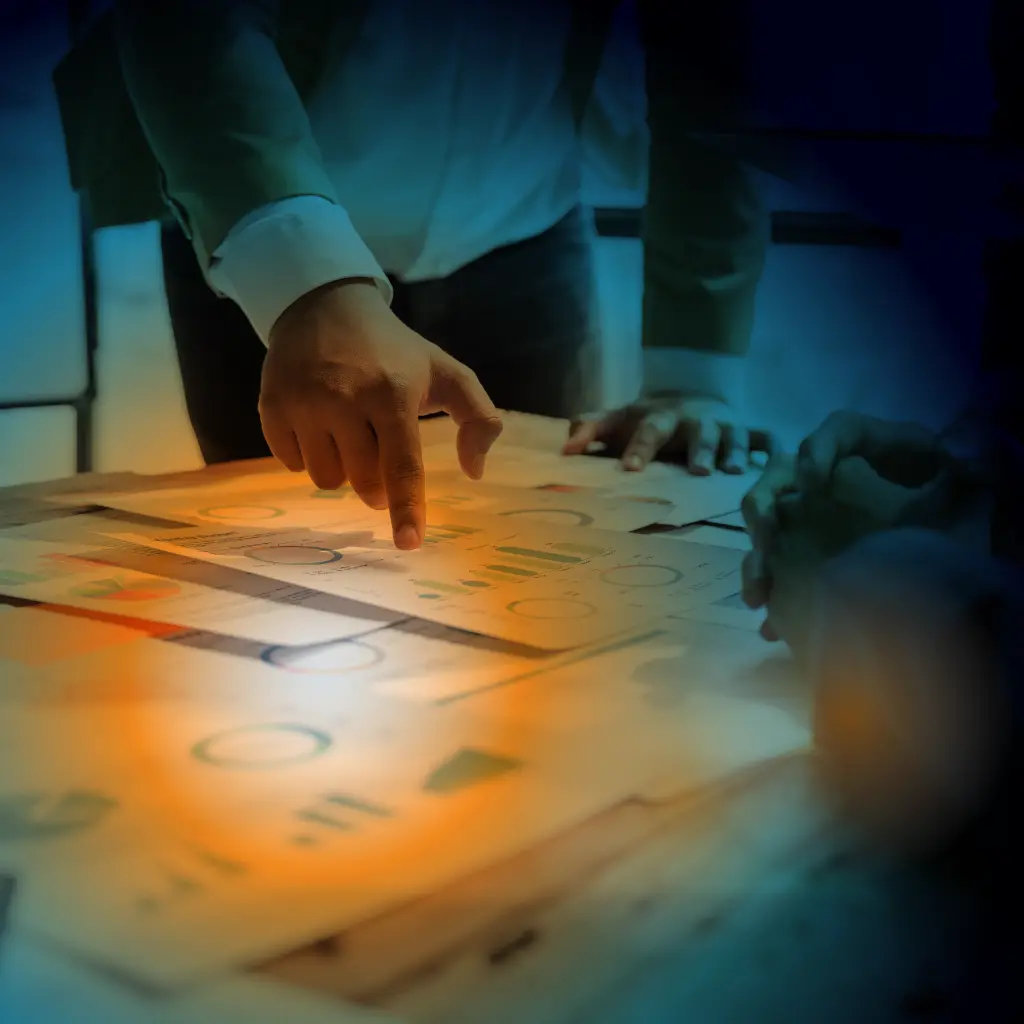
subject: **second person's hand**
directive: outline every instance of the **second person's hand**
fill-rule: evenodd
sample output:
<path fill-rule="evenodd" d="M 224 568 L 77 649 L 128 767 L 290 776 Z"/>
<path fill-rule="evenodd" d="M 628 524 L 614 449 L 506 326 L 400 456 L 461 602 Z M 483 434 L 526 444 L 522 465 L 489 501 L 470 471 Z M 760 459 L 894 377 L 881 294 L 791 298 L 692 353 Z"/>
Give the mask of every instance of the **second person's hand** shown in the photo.
<path fill-rule="evenodd" d="M 620 457 L 624 469 L 638 472 L 655 459 L 681 462 L 695 475 L 706 476 L 718 470 L 734 474 L 746 473 L 752 452 L 772 453 L 773 443 L 768 431 L 747 429 L 730 406 L 715 398 L 691 395 L 648 398 L 619 409 L 586 417 L 572 424 L 570 436 L 563 449 L 564 454 L 584 454 L 593 443 L 602 443 L 609 455 Z"/>
<path fill-rule="evenodd" d="M 347 481 L 368 507 L 389 510 L 396 547 L 407 551 L 421 546 L 424 527 L 425 485 L 418 417 L 429 413 L 446 411 L 458 426 L 457 446 L 461 467 L 472 479 L 482 477 L 486 455 L 503 428 L 501 418 L 473 371 L 407 327 L 392 312 L 373 282 L 346 281 L 315 290 L 292 305 L 278 320 L 271 333 L 264 367 L 259 407 L 264 433 L 273 454 L 291 471 L 306 470 L 317 487 L 331 491 Z"/>

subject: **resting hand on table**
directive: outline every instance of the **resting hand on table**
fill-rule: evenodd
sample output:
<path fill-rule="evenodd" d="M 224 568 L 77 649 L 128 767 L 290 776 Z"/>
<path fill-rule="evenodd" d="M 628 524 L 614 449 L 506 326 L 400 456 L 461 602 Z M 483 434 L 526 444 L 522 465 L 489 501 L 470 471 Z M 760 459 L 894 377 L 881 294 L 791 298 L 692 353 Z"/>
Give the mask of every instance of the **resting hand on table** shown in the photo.
<path fill-rule="evenodd" d="M 619 409 L 588 416 L 572 424 L 569 439 L 563 449 L 564 454 L 584 454 L 592 443 L 602 443 L 608 455 L 620 457 L 625 470 L 640 471 L 653 460 L 682 462 L 694 475 L 709 475 L 717 469 L 736 474 L 747 472 L 752 451 L 770 453 L 772 445 L 770 434 L 762 430 L 750 430 L 742 424 L 730 406 L 716 398 L 696 396 L 668 396 L 645 399 Z"/>
<path fill-rule="evenodd" d="M 396 546 L 406 550 L 420 546 L 424 525 L 424 478 L 418 416 L 440 411 L 447 412 L 458 426 L 458 451 L 462 469 L 474 479 L 482 476 L 486 454 L 502 431 L 501 417 L 473 372 L 403 324 L 392 312 L 372 282 L 345 282 L 315 290 L 292 305 L 280 318 L 271 332 L 262 378 L 260 413 L 265 436 L 273 454 L 291 471 L 306 470 L 319 489 L 334 490 L 347 481 L 366 504 L 375 509 L 389 508 Z"/>

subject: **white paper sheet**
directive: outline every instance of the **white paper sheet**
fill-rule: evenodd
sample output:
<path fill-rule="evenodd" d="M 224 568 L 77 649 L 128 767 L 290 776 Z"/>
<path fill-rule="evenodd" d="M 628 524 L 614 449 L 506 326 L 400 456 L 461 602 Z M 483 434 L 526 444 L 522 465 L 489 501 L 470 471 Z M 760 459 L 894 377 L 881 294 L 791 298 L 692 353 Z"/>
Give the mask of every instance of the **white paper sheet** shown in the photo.
<path fill-rule="evenodd" d="M 180 565 L 184 560 L 145 547 L 132 549 L 121 546 L 99 551 L 94 545 L 0 538 L 0 593 L 38 602 L 62 605 L 183 627 L 211 629 L 268 643 L 307 644 L 352 636 L 396 620 L 401 616 L 339 597 L 331 597 L 250 574 L 232 573 L 201 563 Z"/>
<path fill-rule="evenodd" d="M 713 602 L 739 590 L 740 553 L 671 539 L 516 522 L 501 517 L 451 513 L 446 522 L 429 528 L 423 549 L 404 553 L 394 549 L 389 522 L 383 513 L 365 528 L 345 534 L 301 530 L 256 532 L 230 529 L 197 535 L 192 531 L 155 537 L 127 535 L 124 539 L 303 586 L 362 600 L 391 610 L 523 644 L 557 650 L 591 643 L 662 615 Z"/>
<path fill-rule="evenodd" d="M 11 711 L 0 723 L 0 806 L 8 840 L 0 850 L 23 873 L 19 915 L 23 926 L 139 978 L 166 985 L 186 984 L 335 932 L 529 846 L 655 784 L 662 795 L 670 781 L 682 792 L 807 743 L 806 727 L 765 695 L 741 658 L 733 668 L 691 657 L 692 644 L 658 632 L 643 643 L 624 644 L 597 661 L 569 666 L 497 690 L 467 710 L 430 711 L 406 702 L 371 699 L 355 690 L 281 695 L 231 705 L 149 701 L 76 711 Z"/>
<path fill-rule="evenodd" d="M 93 496 L 108 505 L 137 514 L 208 526 L 219 525 L 261 529 L 286 529 L 295 527 L 330 530 L 354 526 L 365 520 L 368 510 L 349 486 L 328 492 L 317 490 L 304 475 L 281 473 L 239 477 L 190 487 Z M 657 521 L 656 506 L 596 494 L 564 495 L 552 492 L 535 492 L 473 481 L 466 477 L 456 463 L 427 475 L 427 522 L 443 521 L 449 510 L 477 511 L 573 526 L 592 526 L 605 530 L 631 531 Z"/>
<path fill-rule="evenodd" d="M 5 783 L 9 833 L 20 819 L 29 840 L 47 828 L 65 831 L 50 837 L 50 854 L 22 864 L 21 921 L 30 930 L 138 977 L 160 984 L 184 984 L 246 962 L 280 953 L 429 891 L 537 842 L 627 796 L 641 782 L 639 752 L 612 736 L 561 735 L 498 716 L 488 721 L 392 718 L 358 721 L 321 708 L 288 714 L 269 709 L 162 708 L 151 704 L 145 711 L 78 713 L 67 723 L 22 713 L 4 723 L 21 736 L 19 777 Z M 82 730 L 91 735 L 93 748 L 63 762 L 63 787 L 52 765 L 37 766 L 34 779 L 25 747 L 73 749 Z M 73 829 L 107 829 L 110 846 L 96 843 L 90 856 L 74 840 Z M 110 750 L 118 734 L 133 737 L 125 749 Z M 93 773 L 85 783 L 78 769 L 87 762 Z M 63 837 L 63 859 L 52 852 Z M 96 765 L 105 756 L 105 779 Z"/>

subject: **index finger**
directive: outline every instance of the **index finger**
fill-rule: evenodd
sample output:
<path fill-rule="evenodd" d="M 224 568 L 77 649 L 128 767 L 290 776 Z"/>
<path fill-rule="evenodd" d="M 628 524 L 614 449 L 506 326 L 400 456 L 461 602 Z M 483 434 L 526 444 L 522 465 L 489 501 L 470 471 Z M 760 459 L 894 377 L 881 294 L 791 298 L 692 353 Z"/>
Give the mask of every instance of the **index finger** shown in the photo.
<path fill-rule="evenodd" d="M 423 538 L 425 515 L 425 479 L 418 419 L 411 410 L 396 410 L 377 417 L 372 422 L 378 441 L 381 471 L 386 491 L 395 544 L 400 550 L 411 550 L 419 547 Z"/>
<path fill-rule="evenodd" d="M 590 414 L 572 422 L 570 429 L 570 435 L 562 449 L 562 455 L 579 455 L 585 453 L 590 445 L 600 440 L 602 435 L 607 430 L 606 414 Z"/>

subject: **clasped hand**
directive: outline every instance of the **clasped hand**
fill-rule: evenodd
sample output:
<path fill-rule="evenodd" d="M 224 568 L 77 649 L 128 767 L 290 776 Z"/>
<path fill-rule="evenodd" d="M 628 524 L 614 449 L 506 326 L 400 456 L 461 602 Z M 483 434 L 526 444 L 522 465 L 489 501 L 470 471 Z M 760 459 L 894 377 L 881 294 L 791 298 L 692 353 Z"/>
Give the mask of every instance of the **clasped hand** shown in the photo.
<path fill-rule="evenodd" d="M 750 608 L 767 610 L 761 631 L 766 640 L 784 640 L 799 658 L 806 649 L 818 575 L 823 564 L 871 533 L 911 524 L 952 531 L 963 525 L 971 504 L 964 502 L 965 481 L 971 479 L 967 470 L 945 449 L 939 436 L 916 424 L 890 422 L 851 412 L 835 413 L 802 442 L 796 455 L 776 455 L 743 502 L 742 511 L 753 545 L 743 564 L 743 598 Z"/>

